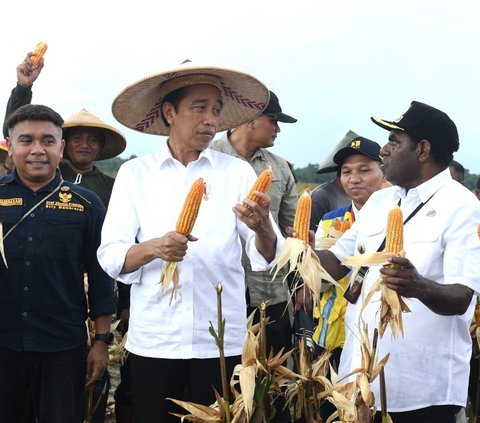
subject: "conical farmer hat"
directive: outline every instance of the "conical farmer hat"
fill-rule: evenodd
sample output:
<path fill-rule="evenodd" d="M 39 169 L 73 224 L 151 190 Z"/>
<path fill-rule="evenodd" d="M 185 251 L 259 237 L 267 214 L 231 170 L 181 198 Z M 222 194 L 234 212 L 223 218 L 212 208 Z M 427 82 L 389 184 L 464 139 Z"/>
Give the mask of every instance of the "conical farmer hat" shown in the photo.
<path fill-rule="evenodd" d="M 221 91 L 223 106 L 217 130 L 219 132 L 236 127 L 260 115 L 269 101 L 269 92 L 266 86 L 254 77 L 242 72 L 224 68 L 204 66 L 196 66 L 189 62 L 170 70 L 149 76 L 134 83 L 123 90 L 115 99 L 112 106 L 112 113 L 117 120 L 127 127 L 140 132 L 159 135 L 168 135 L 169 130 L 161 117 L 161 106 L 164 98 L 171 92 L 183 87 L 199 84 L 207 84 L 215 86 Z"/>
<path fill-rule="evenodd" d="M 334 162 L 333 158 L 338 151 L 343 148 L 349 146 L 352 141 L 358 136 L 354 131 L 349 130 L 345 135 L 336 145 L 329 155 L 324 159 L 316 173 L 319 174 L 334 172 L 336 172 L 340 167 Z"/>
<path fill-rule="evenodd" d="M 72 115 L 64 122 L 63 127 L 64 131 L 70 128 L 85 127 L 100 129 L 104 136 L 105 143 L 102 148 L 99 156 L 97 160 L 103 160 L 115 157 L 122 153 L 126 147 L 126 140 L 123 134 L 115 128 L 105 123 L 100 119 L 83 108 L 82 110 Z M 68 160 L 65 149 L 64 154 Z"/>

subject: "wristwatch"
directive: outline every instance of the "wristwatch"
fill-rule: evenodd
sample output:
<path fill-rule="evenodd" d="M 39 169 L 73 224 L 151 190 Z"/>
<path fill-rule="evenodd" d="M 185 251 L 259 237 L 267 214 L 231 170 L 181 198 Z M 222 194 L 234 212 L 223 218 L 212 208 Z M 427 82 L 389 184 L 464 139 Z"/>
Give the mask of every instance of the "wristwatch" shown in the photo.
<path fill-rule="evenodd" d="M 107 332 L 109 333 L 105 333 L 95 334 L 94 340 L 97 341 L 102 341 L 106 343 L 107 345 L 111 345 L 113 341 L 114 337 L 114 336 L 112 332 Z"/>

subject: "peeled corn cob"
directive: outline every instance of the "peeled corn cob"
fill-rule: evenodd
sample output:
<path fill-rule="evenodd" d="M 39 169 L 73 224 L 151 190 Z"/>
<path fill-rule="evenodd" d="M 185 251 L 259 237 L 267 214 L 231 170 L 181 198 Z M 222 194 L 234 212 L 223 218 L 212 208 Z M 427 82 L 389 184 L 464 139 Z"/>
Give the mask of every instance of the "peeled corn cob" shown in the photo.
<path fill-rule="evenodd" d="M 263 193 L 267 193 L 269 189 L 272 180 L 273 174 L 271 167 L 269 166 L 259 174 L 254 184 L 246 197 L 257 203 L 259 202 L 259 197 L 253 191 L 259 191 Z M 244 204 L 249 210 L 251 207 L 245 204 Z"/>
<path fill-rule="evenodd" d="M 201 202 L 204 195 L 206 195 L 206 187 L 203 178 L 198 178 L 192 185 L 184 203 L 183 207 L 176 224 L 176 231 L 181 234 L 186 235 L 190 234 L 192 230 L 199 211 Z"/>
<path fill-rule="evenodd" d="M 46 51 L 48 47 L 48 45 L 44 42 L 40 42 L 35 46 L 34 53 L 31 57 L 34 67 L 38 66 Z"/>
<path fill-rule="evenodd" d="M 350 230 L 351 225 L 351 221 L 348 219 L 347 219 L 343 221 L 340 228 L 340 232 L 345 233 L 349 228 Z"/>
<path fill-rule="evenodd" d="M 403 215 L 401 210 L 398 206 L 390 210 L 388 217 L 386 229 L 386 238 L 385 251 L 388 253 L 392 253 L 397 254 L 403 250 Z"/>
<path fill-rule="evenodd" d="M 194 181 L 186 198 L 176 224 L 176 231 L 183 235 L 187 235 L 191 233 L 199 211 L 201 202 L 203 197 L 206 196 L 206 186 L 203 178 L 199 178 Z M 172 280 L 173 286 L 170 301 L 170 305 L 178 290 L 179 282 L 179 275 L 178 262 L 164 261 L 160 280 L 164 293 L 168 285 Z"/>
<path fill-rule="evenodd" d="M 339 218 L 335 218 L 333 224 L 335 230 L 340 231 L 341 231 L 342 223 L 342 222 Z"/>
<path fill-rule="evenodd" d="M 382 337 L 388 324 L 394 337 L 399 333 L 403 334 L 403 323 L 402 312 L 411 312 L 403 299 L 397 292 L 390 289 L 386 285 L 382 279 L 381 286 L 380 317 L 379 332 Z M 403 215 L 400 207 L 395 207 L 389 211 L 386 229 L 385 252 L 397 255 L 403 255 Z M 385 267 L 395 267 L 398 265 L 389 264 Z"/>
<path fill-rule="evenodd" d="M 297 234 L 297 238 L 301 240 L 308 245 L 309 243 L 309 230 L 311 210 L 311 198 L 309 194 L 305 191 L 299 198 L 297 205 L 293 226 L 294 230 Z"/>

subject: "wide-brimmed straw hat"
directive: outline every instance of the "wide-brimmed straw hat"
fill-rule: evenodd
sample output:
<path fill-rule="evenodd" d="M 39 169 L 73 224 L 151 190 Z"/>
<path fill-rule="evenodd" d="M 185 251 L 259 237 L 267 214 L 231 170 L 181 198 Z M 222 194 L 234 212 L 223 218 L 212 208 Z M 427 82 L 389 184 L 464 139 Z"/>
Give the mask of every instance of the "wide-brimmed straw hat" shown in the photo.
<path fill-rule="evenodd" d="M 5 160 L 8 155 L 8 149 L 7 144 L 5 139 L 1 140 L 0 141 L 0 163 L 3 164 Z"/>
<path fill-rule="evenodd" d="M 5 139 L 1 140 L 0 141 L 0 151 L 8 152 L 8 148 L 7 143 Z"/>
<path fill-rule="evenodd" d="M 159 135 L 169 135 L 169 129 L 165 124 L 161 116 L 161 106 L 165 96 L 179 88 L 200 84 L 207 84 L 215 86 L 221 91 L 223 106 L 217 130 L 219 132 L 236 127 L 249 120 L 253 119 L 262 113 L 269 101 L 269 92 L 266 86 L 254 77 L 242 72 L 224 68 L 205 66 L 197 66 L 189 62 L 183 64 L 176 68 L 149 76 L 134 83 L 123 90 L 115 99 L 112 106 L 112 113 L 118 121 L 127 127 L 140 132 Z"/>
<path fill-rule="evenodd" d="M 105 123 L 100 119 L 83 108 L 82 110 L 72 115 L 64 122 L 63 127 L 64 133 L 70 128 L 77 128 L 81 127 L 96 128 L 100 130 L 104 136 L 104 144 L 97 160 L 103 160 L 115 157 L 122 153 L 126 147 L 126 139 L 120 131 L 113 127 Z M 66 148 L 63 155 L 68 159 Z"/>

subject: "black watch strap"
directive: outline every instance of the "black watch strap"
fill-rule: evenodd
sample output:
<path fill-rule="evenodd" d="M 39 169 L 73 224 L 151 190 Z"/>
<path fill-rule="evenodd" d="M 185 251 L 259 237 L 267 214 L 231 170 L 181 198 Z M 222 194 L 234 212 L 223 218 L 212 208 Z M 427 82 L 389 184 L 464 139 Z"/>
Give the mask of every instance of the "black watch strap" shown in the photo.
<path fill-rule="evenodd" d="M 94 340 L 96 341 L 100 341 L 104 342 L 108 345 L 110 345 L 113 341 L 114 337 L 113 333 L 109 332 L 107 333 L 95 334 Z"/>

